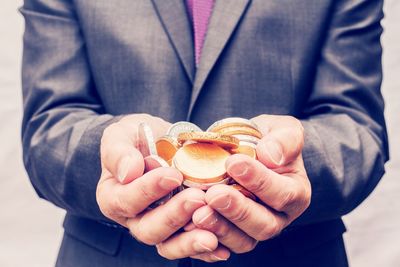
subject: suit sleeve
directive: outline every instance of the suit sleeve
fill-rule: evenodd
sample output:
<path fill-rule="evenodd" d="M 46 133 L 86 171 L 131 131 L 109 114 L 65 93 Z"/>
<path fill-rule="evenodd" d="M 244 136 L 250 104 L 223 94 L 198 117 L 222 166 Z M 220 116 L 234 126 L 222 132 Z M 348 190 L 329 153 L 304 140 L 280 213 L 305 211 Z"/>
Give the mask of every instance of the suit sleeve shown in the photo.
<path fill-rule="evenodd" d="M 23 51 L 22 78 L 24 113 L 22 128 L 23 158 L 26 170 L 37 193 L 42 197 L 73 214 L 99 220 L 105 220 L 97 205 L 95 197 L 96 186 L 100 175 L 100 168 L 99 145 L 103 130 L 110 124 L 117 121 L 119 117 L 106 114 L 98 95 L 90 73 L 84 40 L 72 6 L 68 1 L 50 1 L 26 0 L 23 6 L 20 10 L 25 19 L 25 27 Z"/>
<path fill-rule="evenodd" d="M 383 1 L 359 0 L 334 1 L 333 13 L 331 21 L 316 69 L 316 75 L 311 93 L 306 104 L 303 108 L 302 122 L 305 129 L 305 144 L 303 155 L 307 172 L 311 182 L 313 191 L 311 204 L 309 208 L 294 224 L 304 224 L 337 218 L 351 211 L 367 197 L 377 184 L 384 173 L 384 164 L 388 159 L 388 148 L 386 128 L 384 118 L 384 105 L 380 90 L 382 77 L 381 60 L 382 51 L 380 41 L 382 30 L 380 22 L 383 16 L 382 7 Z"/>

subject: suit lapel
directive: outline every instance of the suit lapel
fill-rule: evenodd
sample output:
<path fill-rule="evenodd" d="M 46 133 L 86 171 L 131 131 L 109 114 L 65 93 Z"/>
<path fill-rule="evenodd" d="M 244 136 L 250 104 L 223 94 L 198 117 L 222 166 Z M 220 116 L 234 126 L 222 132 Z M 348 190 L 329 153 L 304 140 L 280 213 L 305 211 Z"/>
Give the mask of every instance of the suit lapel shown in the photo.
<path fill-rule="evenodd" d="M 191 82 L 193 82 L 194 78 L 195 68 L 194 63 L 193 40 L 191 27 L 191 23 L 188 17 L 184 1 L 180 0 L 152 0 L 154 6 L 165 30 L 166 31 L 171 42 Z"/>
<path fill-rule="evenodd" d="M 224 48 L 230 37 L 244 13 L 250 1 L 251 0 L 239 0 L 231 1 L 225 0 L 221 1 L 217 0 L 215 3 L 208 27 L 205 41 L 203 47 L 200 62 L 196 72 L 196 75 L 188 115 L 188 119 L 189 119 L 195 103 L 206 80 L 210 72 Z"/>

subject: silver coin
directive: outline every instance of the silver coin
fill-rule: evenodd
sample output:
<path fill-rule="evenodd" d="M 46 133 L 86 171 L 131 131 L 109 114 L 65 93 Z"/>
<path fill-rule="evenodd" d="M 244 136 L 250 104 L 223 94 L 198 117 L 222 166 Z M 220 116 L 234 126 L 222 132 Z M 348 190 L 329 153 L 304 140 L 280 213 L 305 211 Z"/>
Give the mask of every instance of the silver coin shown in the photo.
<path fill-rule="evenodd" d="M 151 155 L 159 155 L 157 154 L 156 143 L 155 145 L 153 134 L 151 129 L 150 126 L 145 123 L 140 123 L 138 129 L 138 148 L 141 153 L 143 157 L 147 157 Z"/>
<path fill-rule="evenodd" d="M 177 138 L 180 133 L 187 132 L 202 132 L 202 129 L 200 128 L 196 125 L 192 123 L 184 121 L 180 121 L 180 122 L 175 123 L 168 129 L 167 134 L 168 135 L 174 137 L 172 138 Z"/>
<path fill-rule="evenodd" d="M 254 130 L 258 130 L 258 126 L 253 122 L 250 120 L 238 117 L 232 117 L 230 118 L 226 118 L 215 122 L 206 130 L 208 131 L 212 131 L 216 128 L 218 128 L 222 126 L 223 125 L 227 127 L 230 126 L 240 124 L 244 124 L 249 126 L 250 127 L 256 129 Z"/>
<path fill-rule="evenodd" d="M 145 168 L 145 172 L 148 172 L 157 168 L 164 167 L 169 167 L 169 164 L 162 158 L 156 155 L 150 155 L 144 158 Z"/>
<path fill-rule="evenodd" d="M 257 148 L 257 144 L 255 144 L 251 142 L 244 141 L 240 141 L 239 144 L 239 146 L 248 146 L 254 148 L 252 149 L 256 149 Z"/>
<path fill-rule="evenodd" d="M 184 179 L 183 184 L 185 187 L 196 188 L 203 190 L 206 190 L 215 185 L 224 184 L 228 184 L 231 182 L 231 178 L 229 177 L 227 178 L 225 178 L 225 179 L 218 182 L 212 183 L 197 183 L 189 180 L 185 180 Z"/>
<path fill-rule="evenodd" d="M 186 188 L 182 185 L 180 185 L 180 186 L 173 190 L 174 195 L 179 193 L 185 189 Z"/>
<path fill-rule="evenodd" d="M 147 208 L 152 209 L 153 209 L 161 205 L 163 205 L 169 201 L 174 195 L 175 194 L 174 191 L 172 191 L 165 196 L 158 200 L 154 202 Z"/>
<path fill-rule="evenodd" d="M 259 138 L 253 136 L 247 135 L 231 135 L 239 139 L 239 141 L 252 143 L 256 145 L 257 145 L 260 140 Z"/>
<path fill-rule="evenodd" d="M 175 189 L 170 192 L 166 195 L 160 199 L 152 203 L 149 207 L 149 209 L 153 209 L 161 205 L 163 205 L 169 201 L 172 197 L 180 192 L 185 189 L 182 184 Z"/>

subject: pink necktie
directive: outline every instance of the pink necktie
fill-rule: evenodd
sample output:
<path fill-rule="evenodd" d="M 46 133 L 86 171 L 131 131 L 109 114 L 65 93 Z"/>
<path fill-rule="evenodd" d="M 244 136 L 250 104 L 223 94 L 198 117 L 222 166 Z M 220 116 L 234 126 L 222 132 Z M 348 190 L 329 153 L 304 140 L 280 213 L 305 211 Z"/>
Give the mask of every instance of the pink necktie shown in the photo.
<path fill-rule="evenodd" d="M 199 63 L 201 54 L 209 21 L 212 11 L 215 0 L 187 0 L 188 8 L 193 21 L 195 45 L 195 55 L 196 67 Z"/>

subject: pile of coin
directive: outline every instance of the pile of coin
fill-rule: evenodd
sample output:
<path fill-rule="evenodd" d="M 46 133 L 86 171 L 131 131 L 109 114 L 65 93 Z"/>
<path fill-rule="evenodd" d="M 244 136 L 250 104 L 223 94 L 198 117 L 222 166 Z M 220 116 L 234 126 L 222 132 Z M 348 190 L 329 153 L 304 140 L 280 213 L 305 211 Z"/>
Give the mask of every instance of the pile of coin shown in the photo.
<path fill-rule="evenodd" d="M 139 125 L 138 138 L 139 142 L 138 147 L 144 157 L 146 172 L 159 167 L 166 167 L 170 166 L 179 170 L 184 177 L 183 186 L 154 204 L 159 205 L 164 203 L 176 193 L 186 187 L 192 187 L 206 190 L 212 186 L 218 184 L 227 184 L 240 191 L 246 196 L 250 198 L 255 199 L 254 195 L 238 184 L 228 175 L 225 166 L 225 162 L 230 155 L 235 154 L 245 154 L 255 159 L 257 158 L 256 151 L 256 146 L 262 135 L 256 124 L 249 120 L 241 118 L 228 118 L 213 123 L 205 132 L 195 124 L 188 122 L 177 122 L 170 127 L 165 136 L 155 140 L 149 126 L 144 123 Z"/>

